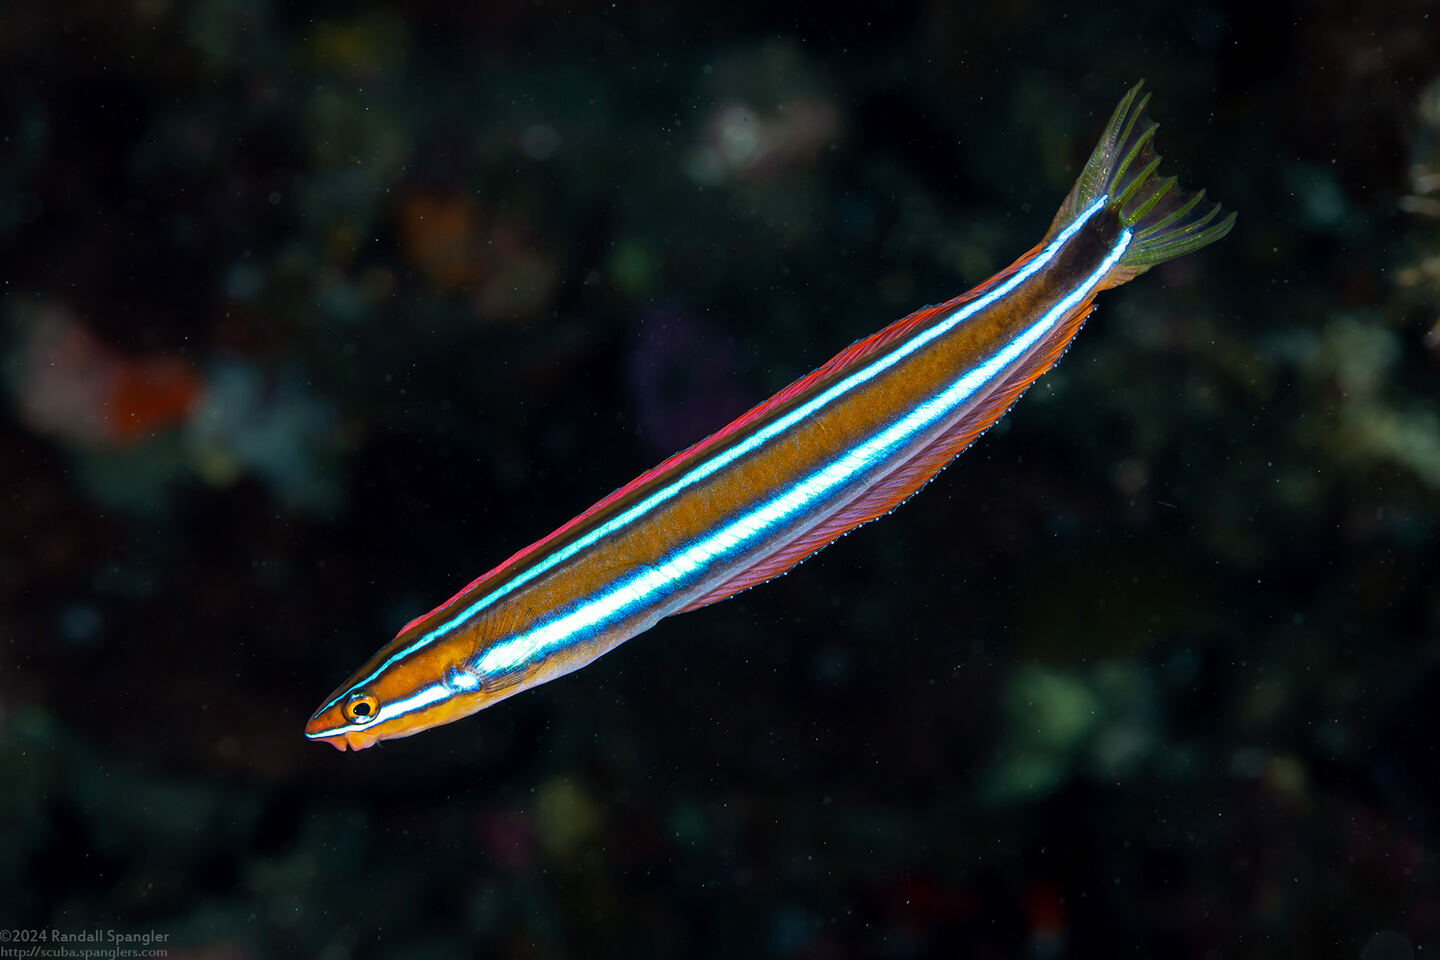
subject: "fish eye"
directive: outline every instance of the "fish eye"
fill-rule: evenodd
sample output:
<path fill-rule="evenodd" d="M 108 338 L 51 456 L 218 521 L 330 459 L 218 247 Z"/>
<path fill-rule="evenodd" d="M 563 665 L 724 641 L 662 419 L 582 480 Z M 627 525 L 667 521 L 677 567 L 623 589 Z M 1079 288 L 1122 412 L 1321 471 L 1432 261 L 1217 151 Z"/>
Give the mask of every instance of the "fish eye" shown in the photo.
<path fill-rule="evenodd" d="M 373 721 L 378 712 L 378 701 L 375 696 L 365 691 L 358 691 L 350 695 L 345 702 L 343 709 L 346 719 L 355 724 L 364 724 Z"/>

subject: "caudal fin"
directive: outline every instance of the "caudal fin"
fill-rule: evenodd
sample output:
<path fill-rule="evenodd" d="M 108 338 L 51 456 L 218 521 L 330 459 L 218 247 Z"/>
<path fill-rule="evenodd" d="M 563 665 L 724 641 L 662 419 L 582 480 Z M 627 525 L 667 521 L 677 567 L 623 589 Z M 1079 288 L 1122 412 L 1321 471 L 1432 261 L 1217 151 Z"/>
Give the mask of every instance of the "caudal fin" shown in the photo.
<path fill-rule="evenodd" d="M 1221 206 L 1205 204 L 1205 191 L 1185 192 L 1173 177 L 1163 178 L 1156 175 L 1161 158 L 1155 151 L 1153 141 L 1157 125 L 1144 113 L 1150 97 L 1142 95 L 1142 80 L 1118 104 L 1097 146 L 1051 225 L 1047 241 L 1102 196 L 1109 197 L 1106 205 L 1117 212 L 1123 224 L 1133 232 L 1133 240 L 1103 286 L 1112 287 L 1128 281 L 1158 263 L 1185 255 L 1225 236 L 1234 225 L 1236 214 L 1221 217 Z"/>

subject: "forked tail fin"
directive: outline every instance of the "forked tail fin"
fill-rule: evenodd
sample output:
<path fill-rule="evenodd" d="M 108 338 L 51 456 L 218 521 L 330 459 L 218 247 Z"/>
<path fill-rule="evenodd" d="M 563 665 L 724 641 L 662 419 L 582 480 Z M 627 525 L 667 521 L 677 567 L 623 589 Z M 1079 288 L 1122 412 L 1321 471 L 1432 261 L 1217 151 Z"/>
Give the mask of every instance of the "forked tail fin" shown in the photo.
<path fill-rule="evenodd" d="M 1220 204 L 1205 205 L 1205 190 L 1189 193 L 1178 187 L 1176 179 L 1156 176 L 1161 158 L 1155 151 L 1153 141 L 1157 125 L 1144 113 L 1150 96 L 1142 93 L 1142 80 L 1118 104 L 1097 146 L 1055 218 L 1046 237 L 1047 242 L 1100 197 L 1108 196 L 1107 206 L 1116 211 L 1124 226 L 1134 232 L 1130 245 L 1101 288 L 1123 284 L 1158 263 L 1190 253 L 1227 235 L 1236 220 L 1234 212 L 1222 218 Z"/>

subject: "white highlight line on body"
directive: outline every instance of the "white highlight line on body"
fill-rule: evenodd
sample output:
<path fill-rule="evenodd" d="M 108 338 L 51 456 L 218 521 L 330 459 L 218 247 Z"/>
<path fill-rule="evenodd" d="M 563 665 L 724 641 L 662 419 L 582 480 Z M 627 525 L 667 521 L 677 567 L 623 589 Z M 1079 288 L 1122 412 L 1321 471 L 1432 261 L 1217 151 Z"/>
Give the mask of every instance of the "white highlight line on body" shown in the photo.
<path fill-rule="evenodd" d="M 940 394 L 919 405 L 899 421 L 740 518 L 688 546 L 662 564 L 634 576 L 570 612 L 489 648 L 475 666 L 481 675 L 505 673 L 567 643 L 572 637 L 624 614 L 627 608 L 641 605 L 704 566 L 793 515 L 850 480 L 889 453 L 937 423 L 1037 343 L 1064 315 L 1077 306 L 1116 264 L 1129 245 L 1133 233 L 1126 229 L 1104 261 L 1082 284 L 996 354 Z"/>
<path fill-rule="evenodd" d="M 1109 196 L 1101 196 L 1066 227 L 1044 250 L 1003 283 L 974 300 L 963 305 L 943 321 L 932 326 L 765 427 L 738 444 L 695 466 L 691 471 L 604 524 L 549 555 L 543 561 L 513 577 L 449 619 L 390 656 L 365 677 L 346 688 L 345 692 L 325 704 L 318 712 L 323 712 L 352 690 L 369 683 L 392 664 L 433 643 L 459 627 L 504 596 L 600 540 L 635 521 L 689 487 L 705 479 L 809 417 L 828 404 L 865 383 L 944 334 L 979 311 L 1003 298 L 1052 260 L 1062 248 L 1107 201 Z"/>

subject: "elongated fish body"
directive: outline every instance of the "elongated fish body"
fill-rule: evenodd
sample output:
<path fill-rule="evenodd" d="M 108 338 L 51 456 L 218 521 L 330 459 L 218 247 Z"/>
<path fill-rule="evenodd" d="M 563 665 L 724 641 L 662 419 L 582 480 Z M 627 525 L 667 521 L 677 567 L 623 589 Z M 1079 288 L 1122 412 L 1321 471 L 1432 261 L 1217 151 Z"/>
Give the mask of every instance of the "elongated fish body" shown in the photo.
<path fill-rule="evenodd" d="M 920 310 L 854 345 L 700 443 L 672 457 L 469 584 L 447 602 L 413 621 L 320 706 L 305 732 L 344 751 L 407 735 L 466 716 L 514 694 L 578 669 L 668 616 L 707 605 L 780 574 L 855 527 L 887 512 L 913 493 L 1006 412 L 1022 392 L 1063 354 L 1091 309 L 1095 294 L 1226 235 L 1235 217 L 1219 218 L 1219 206 L 1201 211 L 1203 193 L 1187 194 L 1155 174 L 1159 162 L 1139 85 L 1122 100 L 1084 171 L 1040 244 L 985 284 L 949 302 Z"/>

